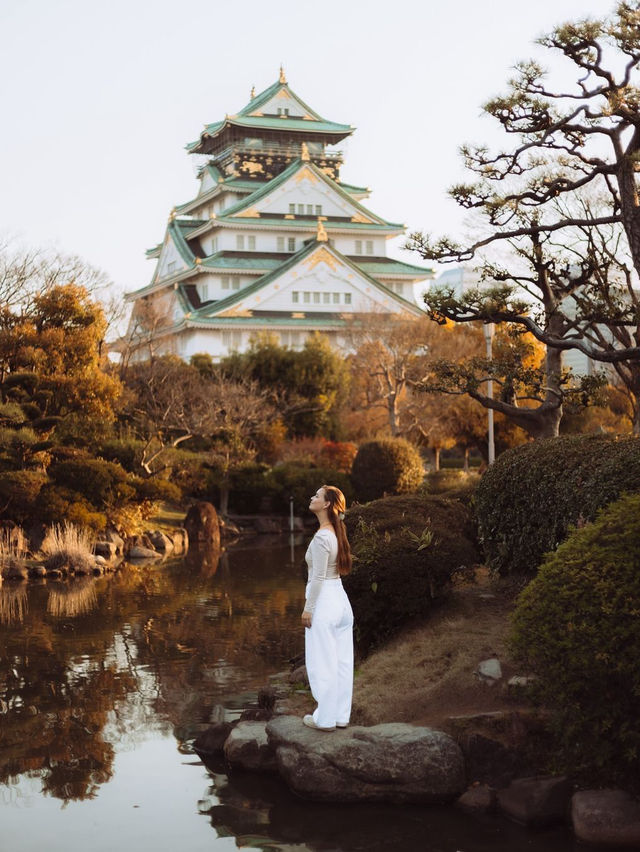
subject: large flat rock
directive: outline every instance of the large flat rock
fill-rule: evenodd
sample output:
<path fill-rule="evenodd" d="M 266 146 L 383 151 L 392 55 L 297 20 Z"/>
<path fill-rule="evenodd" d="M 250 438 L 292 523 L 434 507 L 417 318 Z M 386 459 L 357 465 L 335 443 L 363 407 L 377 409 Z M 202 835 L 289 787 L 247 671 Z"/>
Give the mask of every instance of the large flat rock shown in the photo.
<path fill-rule="evenodd" d="M 269 743 L 275 750 L 279 772 L 292 790 L 305 798 L 328 801 L 378 801 L 435 803 L 452 801 L 465 790 L 464 758 L 459 747 L 449 735 L 432 729 L 400 723 L 383 724 L 371 727 L 352 726 L 346 729 L 328 733 L 306 728 L 299 717 L 281 716 L 270 721 L 266 728 Z"/>

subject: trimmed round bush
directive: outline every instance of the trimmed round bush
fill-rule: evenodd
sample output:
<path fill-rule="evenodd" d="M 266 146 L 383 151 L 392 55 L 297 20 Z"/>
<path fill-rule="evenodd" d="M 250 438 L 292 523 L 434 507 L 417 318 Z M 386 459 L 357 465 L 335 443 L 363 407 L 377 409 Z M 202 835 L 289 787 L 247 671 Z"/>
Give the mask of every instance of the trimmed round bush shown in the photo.
<path fill-rule="evenodd" d="M 570 526 L 594 519 L 598 509 L 616 499 L 624 492 L 640 492 L 640 438 L 599 435 L 577 435 L 536 441 L 504 452 L 484 475 L 476 493 L 476 509 L 480 539 L 489 568 L 501 574 L 535 572 L 546 552 L 552 551 L 566 538 Z"/>
<path fill-rule="evenodd" d="M 172 482 L 168 480 L 159 478 L 150 478 L 146 479 L 139 477 L 130 477 L 129 482 L 135 490 L 135 500 L 166 501 L 170 503 L 179 503 L 182 499 L 182 492 L 180 488 Z"/>
<path fill-rule="evenodd" d="M 415 447 L 405 440 L 397 437 L 370 441 L 361 445 L 353 462 L 351 478 L 357 499 L 363 503 L 389 495 L 408 493 L 415 491 L 423 481 L 424 471 L 422 459 Z"/>
<path fill-rule="evenodd" d="M 346 521 L 354 559 L 352 573 L 342 579 L 354 609 L 356 642 L 360 652 L 365 653 L 398 633 L 414 619 L 427 616 L 449 592 L 453 577 L 478 563 L 480 558 L 475 540 L 473 519 L 469 508 L 460 501 L 440 496 L 400 495 L 370 502 L 364 506 L 356 506 L 348 512 Z"/>
<path fill-rule="evenodd" d="M 51 465 L 49 473 L 55 484 L 71 490 L 81 495 L 94 506 L 100 509 L 112 506 L 117 502 L 132 498 L 135 493 L 132 487 L 126 483 L 127 474 L 119 464 L 96 459 L 82 458 L 57 462 Z"/>
<path fill-rule="evenodd" d="M 625 495 L 599 512 L 594 522 L 573 531 L 567 540 L 544 561 L 537 576 L 519 596 L 513 620 L 512 648 L 517 656 L 536 677 L 536 695 L 550 710 L 563 764 L 557 768 L 586 772 L 590 782 L 630 784 L 639 789 L 638 764 L 640 760 L 640 506 L 640 494 Z"/>
<path fill-rule="evenodd" d="M 18 471 L 7 471 L 0 473 L 0 501 L 4 507 L 2 516 L 23 524 L 38 516 L 38 502 L 40 493 L 47 480 L 47 475 L 41 471 L 31 470 L 22 470 Z"/>

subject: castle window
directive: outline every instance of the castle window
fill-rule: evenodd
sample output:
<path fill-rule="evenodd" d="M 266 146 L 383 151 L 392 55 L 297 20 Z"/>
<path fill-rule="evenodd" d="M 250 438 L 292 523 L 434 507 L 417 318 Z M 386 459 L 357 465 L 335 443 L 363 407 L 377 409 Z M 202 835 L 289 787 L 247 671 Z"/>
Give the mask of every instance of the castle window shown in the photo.
<path fill-rule="evenodd" d="M 285 246 L 284 237 L 279 236 L 278 238 L 277 236 L 277 251 L 279 252 L 283 252 L 285 248 Z"/>
<path fill-rule="evenodd" d="M 217 238 L 213 238 L 211 241 L 211 253 L 215 253 L 217 250 Z"/>
<path fill-rule="evenodd" d="M 236 250 L 244 250 L 244 235 L 236 235 Z"/>
<path fill-rule="evenodd" d="M 307 216 L 313 216 L 313 206 L 314 205 L 308 204 L 306 208 Z"/>
<path fill-rule="evenodd" d="M 208 283 L 204 283 L 200 285 L 200 293 L 199 293 L 201 301 L 207 301 L 209 297 L 209 288 Z"/>
<path fill-rule="evenodd" d="M 367 240 L 366 243 L 366 254 L 369 255 L 373 255 L 374 253 L 374 245 L 372 240 Z"/>
<path fill-rule="evenodd" d="M 395 288 L 397 293 L 400 295 L 404 295 L 404 284 L 402 283 L 398 283 Z"/>
<path fill-rule="evenodd" d="M 350 293 L 345 293 L 344 296 L 344 303 L 350 305 L 352 302 L 352 294 Z"/>
<path fill-rule="evenodd" d="M 314 292 L 313 295 L 313 300 L 314 304 L 320 304 L 320 295 L 322 295 L 318 292 Z"/>
<path fill-rule="evenodd" d="M 279 107 L 276 113 L 280 116 L 289 116 L 289 108 L 285 108 Z"/>
<path fill-rule="evenodd" d="M 340 293 L 334 292 L 333 295 L 333 303 L 335 304 L 339 304 L 340 302 Z"/>
<path fill-rule="evenodd" d="M 297 207 L 297 211 L 298 215 L 304 216 L 305 210 L 305 205 L 303 204 L 298 204 Z"/>
<path fill-rule="evenodd" d="M 240 278 L 233 278 L 235 279 L 230 279 L 232 282 L 232 289 L 235 290 L 240 290 L 241 280 Z"/>
<path fill-rule="evenodd" d="M 230 278 L 227 276 L 223 276 L 221 279 L 222 289 L 229 289 L 230 287 Z"/>
<path fill-rule="evenodd" d="M 295 215 L 296 208 L 295 204 L 289 204 L 289 214 L 291 215 Z"/>
<path fill-rule="evenodd" d="M 288 251 L 293 252 L 294 252 L 296 247 L 295 244 L 295 238 L 288 238 Z"/>
<path fill-rule="evenodd" d="M 255 251 L 256 247 L 256 237 L 254 236 L 249 236 L 248 239 L 248 249 L 251 251 Z"/>
<path fill-rule="evenodd" d="M 299 303 L 299 291 L 292 291 L 292 303 L 297 304 Z"/>
<path fill-rule="evenodd" d="M 360 255 L 363 253 L 362 248 L 362 240 L 356 240 L 355 243 L 355 254 Z"/>
<path fill-rule="evenodd" d="M 303 294 L 303 301 L 305 304 L 309 304 L 311 300 L 311 293 L 308 291 L 304 291 Z"/>
<path fill-rule="evenodd" d="M 315 205 L 315 215 L 318 216 L 322 215 L 322 205 Z"/>
<path fill-rule="evenodd" d="M 330 303 L 331 295 L 329 292 L 324 292 L 323 295 L 323 302 L 324 304 L 328 304 Z"/>

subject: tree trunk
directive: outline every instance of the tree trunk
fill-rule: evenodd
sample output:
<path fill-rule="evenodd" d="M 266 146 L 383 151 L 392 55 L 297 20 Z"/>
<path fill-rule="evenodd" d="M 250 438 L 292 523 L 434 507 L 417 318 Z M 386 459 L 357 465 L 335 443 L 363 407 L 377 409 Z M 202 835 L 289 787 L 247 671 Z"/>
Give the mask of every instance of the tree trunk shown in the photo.
<path fill-rule="evenodd" d="M 388 398 L 388 417 L 390 429 L 392 437 L 397 437 L 400 431 L 397 401 L 397 395 L 393 392 Z"/>
<path fill-rule="evenodd" d="M 434 457 L 434 469 L 437 473 L 440 471 L 440 447 L 433 447 Z"/>
<path fill-rule="evenodd" d="M 464 447 L 464 453 L 463 472 L 468 473 L 470 469 L 469 460 L 469 456 L 470 452 L 468 447 Z"/>

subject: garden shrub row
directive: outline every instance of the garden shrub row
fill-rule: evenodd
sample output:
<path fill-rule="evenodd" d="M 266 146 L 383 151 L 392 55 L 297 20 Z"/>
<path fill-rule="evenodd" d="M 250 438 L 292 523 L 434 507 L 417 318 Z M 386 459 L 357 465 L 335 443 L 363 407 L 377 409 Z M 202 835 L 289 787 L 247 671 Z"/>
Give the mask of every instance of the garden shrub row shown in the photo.
<path fill-rule="evenodd" d="M 535 573 L 545 553 L 554 550 L 566 537 L 570 527 L 593 519 L 598 510 L 625 492 L 640 492 L 640 440 L 636 437 L 614 437 L 603 435 L 581 435 L 554 438 L 530 443 L 504 452 L 483 476 L 475 497 L 480 539 L 489 568 L 503 575 L 511 573 Z"/>
<path fill-rule="evenodd" d="M 535 677 L 535 695 L 549 709 L 558 746 L 556 770 L 584 773 L 588 783 L 621 784 L 640 792 L 640 665 L 640 494 L 625 495 L 599 512 L 594 522 L 573 531 L 567 540 L 545 559 L 537 575 L 520 595 L 514 617 L 512 643 L 515 654 Z"/>
<path fill-rule="evenodd" d="M 398 632 L 413 619 L 426 616 L 447 595 L 455 575 L 468 569 L 480 561 L 470 507 L 461 501 L 450 497 L 412 494 L 387 497 L 362 506 L 356 505 L 348 512 L 346 521 L 354 557 L 353 572 L 343 580 L 354 609 L 357 645 L 362 654 L 368 652 Z"/>

